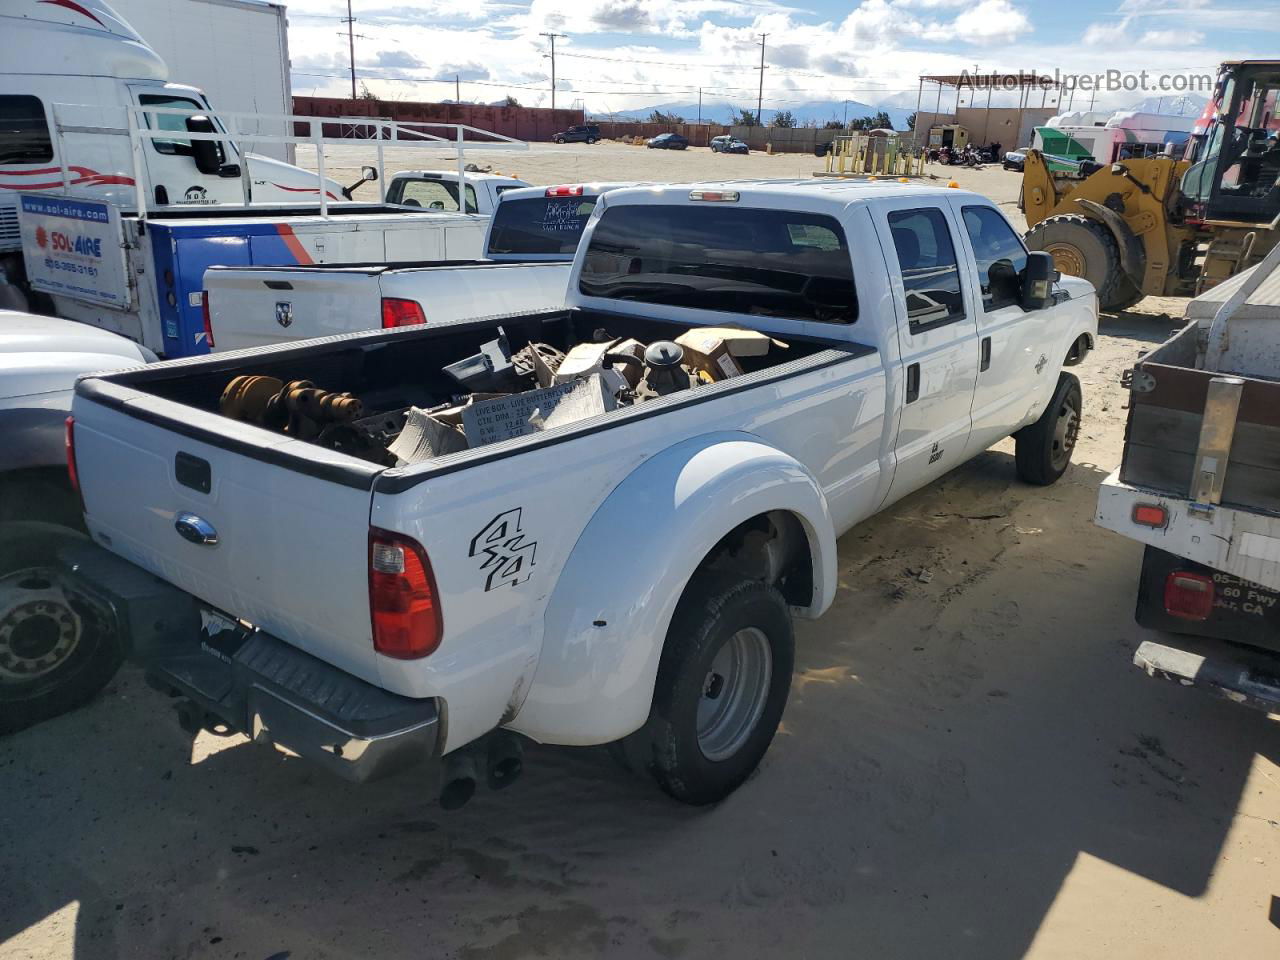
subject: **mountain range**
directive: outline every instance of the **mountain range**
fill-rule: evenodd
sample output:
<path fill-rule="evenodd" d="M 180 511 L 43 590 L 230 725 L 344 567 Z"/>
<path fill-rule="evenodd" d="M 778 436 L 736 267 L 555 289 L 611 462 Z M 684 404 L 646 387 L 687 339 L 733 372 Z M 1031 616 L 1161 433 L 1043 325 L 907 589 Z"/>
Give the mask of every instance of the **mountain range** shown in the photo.
<path fill-rule="evenodd" d="M 896 106 L 889 103 L 874 105 L 852 100 L 811 101 L 788 106 L 798 125 L 814 124 L 820 126 L 831 120 L 846 121 L 874 115 L 883 110 L 891 119 L 895 129 L 905 129 L 907 119 L 914 111 L 914 92 L 911 107 Z M 653 111 L 679 116 L 689 123 L 696 122 L 699 116 L 699 104 L 695 102 L 674 102 L 609 113 L 588 110 L 587 119 L 596 121 L 621 120 L 647 120 Z M 1189 116 L 1199 116 L 1208 99 L 1194 92 L 1178 96 L 1149 97 L 1122 109 L 1144 112 Z M 750 104 L 743 106 L 724 100 L 702 102 L 700 115 L 704 122 L 727 123 L 738 115 L 740 109 L 753 110 Z M 767 108 L 762 111 L 765 124 L 769 124 L 780 110 Z M 901 102 L 903 94 L 893 98 Z"/>
<path fill-rule="evenodd" d="M 782 109 L 790 110 L 799 126 L 811 122 L 820 126 L 831 120 L 843 121 L 874 115 L 883 109 L 889 116 L 895 128 L 905 128 L 907 119 L 914 110 L 888 106 L 880 107 L 852 100 L 801 102 Z M 665 103 L 642 108 L 610 113 L 588 112 L 588 120 L 646 120 L 653 111 L 680 116 L 687 122 L 696 122 L 699 116 L 699 104 L 695 101 L 691 103 Z M 701 117 L 704 122 L 727 123 L 738 115 L 739 109 L 749 109 L 754 113 L 752 106 L 742 106 L 726 101 L 704 101 L 701 105 Z M 780 110 L 765 107 L 762 114 L 766 125 Z"/>

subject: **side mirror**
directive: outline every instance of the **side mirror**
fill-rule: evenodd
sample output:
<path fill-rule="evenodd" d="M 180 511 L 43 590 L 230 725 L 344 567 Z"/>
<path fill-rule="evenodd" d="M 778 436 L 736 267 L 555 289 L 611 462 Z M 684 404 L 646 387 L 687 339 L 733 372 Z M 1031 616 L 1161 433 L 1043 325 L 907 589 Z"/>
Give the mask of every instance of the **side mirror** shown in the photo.
<path fill-rule="evenodd" d="M 1020 304 L 1024 310 L 1034 310 L 1046 308 L 1052 304 L 1052 286 L 1061 276 L 1055 268 L 1051 254 L 1041 251 L 1028 252 L 1026 266 L 1023 273 Z"/>
<path fill-rule="evenodd" d="M 191 143 L 191 153 L 198 171 L 206 175 L 218 175 L 222 166 L 219 145 L 215 140 L 193 139 Z M 185 118 L 185 125 L 188 132 L 210 134 L 217 132 L 211 119 L 202 115 L 192 115 Z"/>
<path fill-rule="evenodd" d="M 377 182 L 378 178 L 377 167 L 370 165 L 366 165 L 361 168 L 362 182 Z"/>

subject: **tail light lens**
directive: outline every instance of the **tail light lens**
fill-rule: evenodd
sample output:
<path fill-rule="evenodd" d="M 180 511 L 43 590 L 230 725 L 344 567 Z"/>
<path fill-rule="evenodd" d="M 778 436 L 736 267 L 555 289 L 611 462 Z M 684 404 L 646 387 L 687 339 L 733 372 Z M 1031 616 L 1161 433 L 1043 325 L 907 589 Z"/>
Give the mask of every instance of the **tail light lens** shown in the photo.
<path fill-rule="evenodd" d="M 65 418 L 65 450 L 69 483 L 76 494 L 80 499 L 82 512 L 84 505 L 79 480 L 75 451 L 74 436 L 75 421 L 73 415 Z"/>
<path fill-rule="evenodd" d="M 581 185 L 559 185 L 546 188 L 545 197 L 579 197 L 583 195 L 585 188 Z"/>
<path fill-rule="evenodd" d="M 382 327 L 387 329 L 426 323 L 426 317 L 420 304 L 412 300 L 396 298 L 383 298 L 381 302 L 382 318 Z"/>
<path fill-rule="evenodd" d="M 204 335 L 208 348 L 212 351 L 215 345 L 211 321 L 209 295 L 207 291 L 202 291 L 201 298 L 202 315 Z"/>
<path fill-rule="evenodd" d="M 1165 585 L 1164 598 L 1165 609 L 1169 615 L 1188 620 L 1199 621 L 1207 620 L 1212 612 L 1215 596 L 1214 584 L 1211 577 L 1196 573 L 1181 571 L 1175 571 L 1168 574 Z"/>
<path fill-rule="evenodd" d="M 369 593 L 374 647 L 377 652 L 398 659 L 418 659 L 433 653 L 441 643 L 443 626 L 434 576 L 424 550 L 417 542 L 400 534 L 371 528 L 369 545 Z"/>

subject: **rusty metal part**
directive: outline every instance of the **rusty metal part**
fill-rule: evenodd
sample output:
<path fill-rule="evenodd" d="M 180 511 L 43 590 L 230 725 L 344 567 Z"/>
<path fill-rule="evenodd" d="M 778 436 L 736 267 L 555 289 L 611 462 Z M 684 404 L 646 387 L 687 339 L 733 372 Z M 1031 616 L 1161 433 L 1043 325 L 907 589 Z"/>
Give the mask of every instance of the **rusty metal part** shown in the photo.
<path fill-rule="evenodd" d="M 220 410 L 225 416 L 284 432 L 300 439 L 314 439 L 329 425 L 348 423 L 360 417 L 364 411 L 361 401 L 349 393 L 339 393 L 318 388 L 311 381 L 300 380 L 283 383 L 276 377 L 246 375 L 234 378 L 225 388 L 220 400 Z"/>
<path fill-rule="evenodd" d="M 257 422 L 261 420 L 270 402 L 283 389 L 284 383 L 277 378 L 267 376 L 244 375 L 233 378 L 227 385 L 220 398 L 220 411 L 222 415 L 237 420 L 249 422 Z"/>

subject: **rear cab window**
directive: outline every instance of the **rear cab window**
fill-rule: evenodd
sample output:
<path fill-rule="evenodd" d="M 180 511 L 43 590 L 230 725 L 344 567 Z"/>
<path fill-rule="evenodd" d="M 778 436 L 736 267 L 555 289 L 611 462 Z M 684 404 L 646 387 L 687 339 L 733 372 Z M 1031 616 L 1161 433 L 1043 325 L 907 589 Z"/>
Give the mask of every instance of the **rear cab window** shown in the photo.
<path fill-rule="evenodd" d="M 442 212 L 458 212 L 457 184 L 451 181 L 424 179 L 401 178 L 393 181 L 389 186 L 386 199 L 387 203 L 404 205 Z M 467 213 L 478 213 L 477 197 L 473 185 L 466 185 Z"/>
<path fill-rule="evenodd" d="M 540 197 L 504 198 L 495 210 L 489 236 L 488 253 L 505 255 L 574 254 L 586 225 L 597 202 L 597 197 Z"/>
<path fill-rule="evenodd" d="M 893 211 L 887 217 L 900 268 L 900 278 L 906 303 L 910 332 L 916 333 L 962 320 L 965 316 L 957 259 L 945 213 L 935 207 Z"/>
<path fill-rule="evenodd" d="M 42 103 L 38 97 L 27 95 L 2 95 L 0 99 L 0 164 L 30 164 L 51 162 L 54 156 L 49 127 Z"/>
<path fill-rule="evenodd" d="M 857 318 L 857 300 L 850 253 L 842 225 L 832 216 L 782 210 L 696 203 L 685 205 L 621 205 L 607 208 L 593 232 L 580 275 L 579 290 L 585 296 L 636 301 L 653 304 L 830 323 L 854 323 Z"/>

